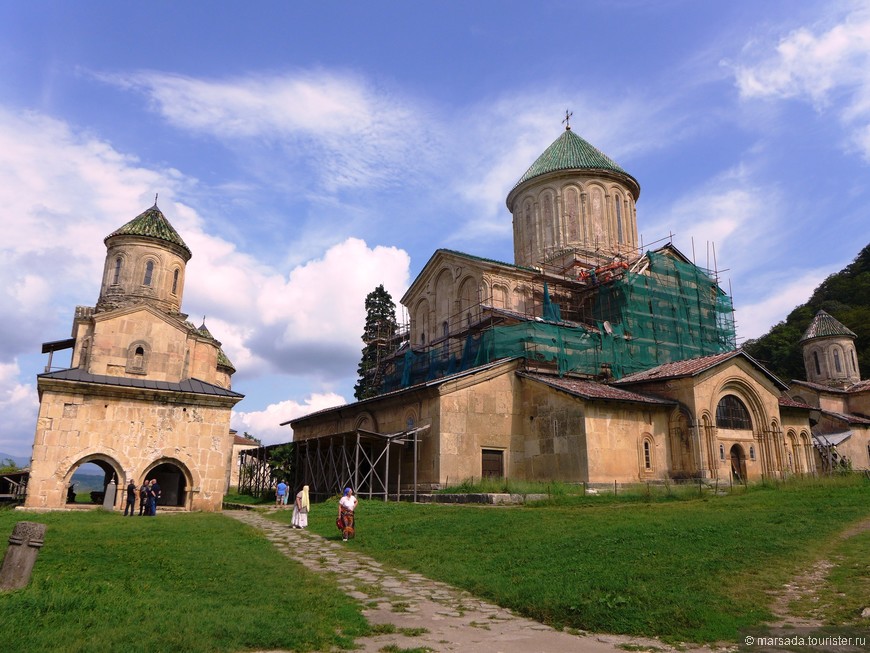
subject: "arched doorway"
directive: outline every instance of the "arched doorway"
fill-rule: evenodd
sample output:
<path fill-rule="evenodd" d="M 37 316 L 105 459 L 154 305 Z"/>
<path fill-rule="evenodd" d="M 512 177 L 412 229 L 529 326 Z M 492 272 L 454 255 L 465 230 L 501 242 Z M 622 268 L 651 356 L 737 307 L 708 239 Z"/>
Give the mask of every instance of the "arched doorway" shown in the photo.
<path fill-rule="evenodd" d="M 68 471 L 65 478 L 64 503 L 69 504 L 92 504 L 103 505 L 106 490 L 110 482 L 115 481 L 116 487 L 112 505 L 119 505 L 119 493 L 116 488 L 125 481 L 123 472 L 118 464 L 108 457 L 100 454 L 94 454 L 83 458 L 75 463 Z"/>
<path fill-rule="evenodd" d="M 170 461 L 165 461 L 158 464 L 146 473 L 145 480 L 156 479 L 160 487 L 161 498 L 158 503 L 159 506 L 180 507 L 186 507 L 188 495 L 188 477 L 186 471 L 180 464 Z"/>
<path fill-rule="evenodd" d="M 730 449 L 731 471 L 733 479 L 742 482 L 746 482 L 746 459 L 745 454 L 741 446 L 735 443 Z"/>

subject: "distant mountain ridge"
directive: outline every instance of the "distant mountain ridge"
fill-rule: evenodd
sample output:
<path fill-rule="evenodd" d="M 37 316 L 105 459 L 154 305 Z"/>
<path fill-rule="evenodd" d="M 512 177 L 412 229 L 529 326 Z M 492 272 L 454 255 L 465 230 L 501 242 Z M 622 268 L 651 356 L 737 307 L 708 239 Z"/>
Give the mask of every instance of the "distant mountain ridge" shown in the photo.
<path fill-rule="evenodd" d="M 869 243 L 845 269 L 831 275 L 816 288 L 807 302 L 793 309 L 784 321 L 773 326 L 764 336 L 744 342 L 743 349 L 784 381 L 806 378 L 803 359 L 799 342 L 818 310 L 824 310 L 857 335 L 855 344 L 859 367 L 863 379 L 870 377 L 870 245 Z"/>
<path fill-rule="evenodd" d="M 0 453 L 0 463 L 10 458 L 19 468 L 23 468 L 29 466 L 30 462 L 30 457 L 15 456 L 1 452 Z"/>

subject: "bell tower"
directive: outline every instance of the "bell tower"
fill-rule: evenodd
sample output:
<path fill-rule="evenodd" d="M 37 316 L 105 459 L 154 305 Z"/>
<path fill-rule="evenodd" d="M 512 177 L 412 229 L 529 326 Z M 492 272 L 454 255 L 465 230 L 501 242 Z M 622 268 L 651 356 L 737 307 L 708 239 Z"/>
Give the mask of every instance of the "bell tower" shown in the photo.
<path fill-rule="evenodd" d="M 156 201 L 154 205 L 105 238 L 107 251 L 100 294 L 96 307 L 97 313 L 135 304 L 150 304 L 164 312 L 178 314 L 182 301 L 186 264 L 193 254 L 157 206 Z"/>
<path fill-rule="evenodd" d="M 807 381 L 834 387 L 847 387 L 860 381 L 860 375 L 854 341 L 858 336 L 825 311 L 819 310 L 800 341 L 802 349 Z"/>

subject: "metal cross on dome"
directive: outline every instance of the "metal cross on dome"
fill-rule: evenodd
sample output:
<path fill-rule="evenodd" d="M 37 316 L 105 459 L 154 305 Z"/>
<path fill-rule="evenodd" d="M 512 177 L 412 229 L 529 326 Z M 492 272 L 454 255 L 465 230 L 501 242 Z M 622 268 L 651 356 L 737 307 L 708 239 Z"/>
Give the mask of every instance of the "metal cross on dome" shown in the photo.
<path fill-rule="evenodd" d="M 566 110 L 565 115 L 565 119 L 561 122 L 566 125 L 566 130 L 570 130 L 571 129 L 570 124 L 570 119 L 573 115 L 573 112 L 572 112 L 567 109 Z"/>

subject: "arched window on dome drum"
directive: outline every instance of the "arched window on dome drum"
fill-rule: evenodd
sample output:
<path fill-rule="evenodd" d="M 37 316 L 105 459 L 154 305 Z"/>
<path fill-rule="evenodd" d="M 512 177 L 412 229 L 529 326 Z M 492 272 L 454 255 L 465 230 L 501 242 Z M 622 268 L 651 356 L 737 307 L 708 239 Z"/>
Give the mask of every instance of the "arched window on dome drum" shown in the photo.
<path fill-rule="evenodd" d="M 567 238 L 570 243 L 577 243 L 580 239 L 579 196 L 577 190 L 573 188 L 569 188 L 564 192 L 565 204 L 565 217 L 567 225 Z"/>
<path fill-rule="evenodd" d="M 624 242 L 623 221 L 622 222 L 621 202 L 622 202 L 621 198 L 618 194 L 615 198 L 615 210 L 617 233 L 617 241 L 620 245 Z"/>
<path fill-rule="evenodd" d="M 177 290 L 179 277 L 179 273 L 180 271 L 176 268 L 174 271 L 173 276 L 172 291 L 171 289 L 172 294 L 177 294 Z"/>
<path fill-rule="evenodd" d="M 113 278 L 112 284 L 116 286 L 119 282 L 122 265 L 122 257 L 117 257 L 115 261 L 114 273 Z"/>
<path fill-rule="evenodd" d="M 816 374 L 819 375 L 821 374 L 819 356 L 818 358 L 818 353 L 817 351 L 813 351 L 813 357 Z"/>
<path fill-rule="evenodd" d="M 855 360 L 855 355 L 854 351 L 850 351 L 852 367 L 852 372 L 857 372 L 857 368 Z"/>
<path fill-rule="evenodd" d="M 154 265 L 153 261 L 147 261 L 145 269 L 145 273 L 143 281 L 143 285 L 147 286 L 151 286 L 152 280 L 153 275 Z"/>
<path fill-rule="evenodd" d="M 752 430 L 752 423 L 748 411 L 742 402 L 735 395 L 725 395 L 718 403 L 716 413 L 716 423 L 717 427 L 722 428 L 742 430 Z"/>
<path fill-rule="evenodd" d="M 842 368 L 840 360 L 839 352 L 837 349 L 833 349 L 833 355 L 834 359 L 835 369 L 837 373 L 842 373 Z"/>
<path fill-rule="evenodd" d="M 557 244 L 557 233 L 552 196 L 547 192 L 541 199 L 543 217 L 544 237 L 544 247 L 552 249 Z"/>

